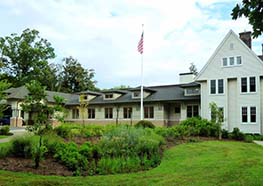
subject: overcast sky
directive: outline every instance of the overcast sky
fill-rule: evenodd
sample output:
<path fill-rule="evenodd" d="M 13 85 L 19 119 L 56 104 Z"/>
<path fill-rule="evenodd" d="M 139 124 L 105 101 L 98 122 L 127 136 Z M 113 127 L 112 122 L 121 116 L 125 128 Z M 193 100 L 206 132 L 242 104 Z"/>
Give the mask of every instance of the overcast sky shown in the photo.
<path fill-rule="evenodd" d="M 158 85 L 179 83 L 179 73 L 187 72 L 192 61 L 200 71 L 226 34 L 231 29 L 236 33 L 252 30 L 246 18 L 241 18 L 235 21 L 231 20 L 230 14 L 232 9 L 239 0 L 190 0 L 186 1 L 176 0 L 161 1 L 157 0 L 117 0 L 113 1 L 95 0 L 49 0 L 45 1 L 31 0 L 0 0 L 0 37 L 16 33 L 21 33 L 25 28 L 36 29 L 40 32 L 40 36 L 49 40 L 55 49 L 57 56 L 54 63 L 61 63 L 63 57 L 73 56 L 86 68 L 91 68 L 95 70 L 95 79 L 99 88 L 109 88 L 121 85 L 138 86 L 140 82 L 140 69 L 141 57 L 137 50 L 137 46 L 142 30 L 141 25 L 144 24 L 144 85 Z M 253 49 L 256 54 L 261 54 L 262 37 L 253 40 Z"/>

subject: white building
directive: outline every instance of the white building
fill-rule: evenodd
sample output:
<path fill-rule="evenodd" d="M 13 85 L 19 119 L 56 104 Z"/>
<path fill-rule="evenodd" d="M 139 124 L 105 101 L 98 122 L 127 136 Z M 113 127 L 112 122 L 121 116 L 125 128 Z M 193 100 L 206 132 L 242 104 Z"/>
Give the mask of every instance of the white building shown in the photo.
<path fill-rule="evenodd" d="M 231 131 L 237 126 L 242 131 L 246 133 L 262 133 L 263 119 L 263 62 L 251 49 L 251 32 L 246 32 L 240 33 L 240 39 L 231 29 L 212 55 L 198 75 L 195 80 L 201 84 L 201 117 L 211 119 L 211 113 L 209 107 L 209 103 L 214 102 L 220 107 L 223 108 L 224 118 L 225 118 L 223 127 Z"/>

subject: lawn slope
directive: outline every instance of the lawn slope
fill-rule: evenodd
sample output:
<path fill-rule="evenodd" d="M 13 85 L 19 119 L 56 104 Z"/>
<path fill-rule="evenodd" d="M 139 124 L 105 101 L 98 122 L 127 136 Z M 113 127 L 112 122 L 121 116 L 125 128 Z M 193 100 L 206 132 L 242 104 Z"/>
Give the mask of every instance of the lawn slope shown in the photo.
<path fill-rule="evenodd" d="M 143 186 L 148 185 L 175 185 L 208 186 L 219 185 L 224 186 L 228 185 L 233 186 L 241 185 L 252 186 L 257 186 L 262 185 L 262 147 L 255 144 L 244 143 L 240 142 L 231 142 L 205 141 L 207 142 L 189 143 L 176 146 L 168 150 L 164 153 L 164 157 L 161 164 L 157 168 L 147 171 L 128 174 L 122 174 L 102 176 L 76 177 L 43 176 L 24 173 L 18 173 L 6 171 L 0 171 L 0 185 L 22 185 L 31 186 L 38 185 L 40 186 L 47 185 L 51 186 L 56 185 L 63 185 L 67 186 L 74 185 L 139 185 Z"/>

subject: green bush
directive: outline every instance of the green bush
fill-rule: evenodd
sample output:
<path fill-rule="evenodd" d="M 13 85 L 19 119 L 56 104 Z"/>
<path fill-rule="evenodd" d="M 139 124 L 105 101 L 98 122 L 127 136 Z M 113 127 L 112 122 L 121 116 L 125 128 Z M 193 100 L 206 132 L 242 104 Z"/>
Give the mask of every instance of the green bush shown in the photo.
<path fill-rule="evenodd" d="M 74 171 L 74 174 L 77 175 L 82 175 L 80 174 L 84 171 L 87 171 L 89 167 L 89 163 L 87 158 L 86 156 L 81 154 L 76 144 L 72 142 L 68 143 L 59 143 L 57 146 L 56 152 L 54 156 L 54 158 L 55 158 L 67 167 L 68 167 L 69 170 Z"/>
<path fill-rule="evenodd" d="M 38 168 L 40 163 L 40 161 L 44 159 L 44 156 L 47 151 L 47 150 L 46 146 L 42 145 L 43 146 L 39 146 L 38 144 L 32 147 L 32 157 L 35 164 L 35 168 Z"/>
<path fill-rule="evenodd" d="M 8 126 L 4 126 L 0 128 L 0 135 L 10 135 L 11 134 L 10 131 L 10 127 Z"/>
<path fill-rule="evenodd" d="M 228 136 L 229 134 L 228 130 L 224 129 L 222 129 L 222 138 L 224 139 L 228 139 L 230 137 Z"/>
<path fill-rule="evenodd" d="M 70 134 L 70 130 L 72 130 L 70 128 L 64 125 L 61 125 L 55 128 L 54 129 L 54 130 L 58 136 L 65 138 L 68 138 Z"/>
<path fill-rule="evenodd" d="M 263 135 L 258 134 L 254 134 L 253 137 L 254 139 L 253 140 L 259 141 L 263 141 Z"/>
<path fill-rule="evenodd" d="M 6 143 L 6 145 L 1 145 L 0 148 L 0 158 L 3 158 L 9 156 L 11 152 L 11 143 Z"/>
<path fill-rule="evenodd" d="M 144 120 L 142 120 L 138 122 L 135 124 L 135 127 L 152 128 L 152 129 L 156 127 L 155 126 L 151 121 Z"/>
<path fill-rule="evenodd" d="M 50 135 L 45 135 L 43 138 L 43 144 L 47 149 L 47 154 L 55 155 L 54 154 L 56 153 L 57 145 L 60 143 L 64 142 L 63 138 L 62 138 L 59 136 L 55 134 L 48 134 Z"/>
<path fill-rule="evenodd" d="M 188 134 L 186 135 L 191 136 L 203 136 L 207 137 L 211 136 L 212 137 L 216 137 L 218 134 L 218 128 L 215 123 L 208 121 L 210 120 L 199 118 L 201 117 L 192 117 L 194 118 L 189 118 L 181 122 L 180 125 L 185 127 L 184 130 L 186 133 L 186 130 Z"/>
<path fill-rule="evenodd" d="M 252 143 L 254 138 L 252 135 L 245 135 L 244 137 L 244 141 L 250 143 Z"/>
<path fill-rule="evenodd" d="M 33 144 L 37 141 L 31 136 L 22 136 L 24 137 L 19 137 L 12 140 L 11 142 L 11 146 L 10 153 L 11 155 L 16 157 L 31 158 L 32 156 L 32 150 Z"/>
<path fill-rule="evenodd" d="M 244 140 L 244 135 L 245 137 L 244 133 L 240 132 L 239 128 L 234 128 L 232 132 L 231 133 L 231 138 L 237 140 Z"/>

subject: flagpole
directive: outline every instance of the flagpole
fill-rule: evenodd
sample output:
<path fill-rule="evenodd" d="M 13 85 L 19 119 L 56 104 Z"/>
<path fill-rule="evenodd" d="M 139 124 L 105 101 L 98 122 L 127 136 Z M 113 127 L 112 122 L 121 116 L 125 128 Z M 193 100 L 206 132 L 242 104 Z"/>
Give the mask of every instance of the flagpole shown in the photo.
<path fill-rule="evenodd" d="M 140 120 L 143 120 L 143 51 L 141 54 L 141 107 L 140 112 L 141 110 L 140 115 Z M 144 24 L 142 24 L 142 33 L 144 33 Z"/>

